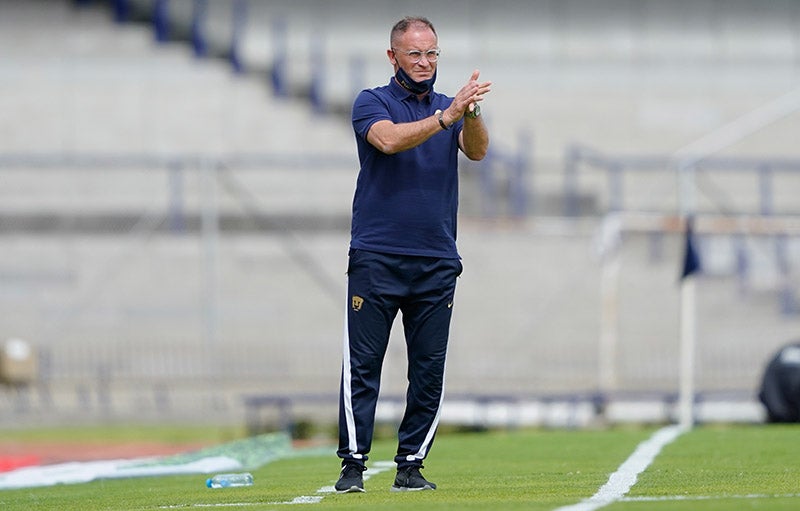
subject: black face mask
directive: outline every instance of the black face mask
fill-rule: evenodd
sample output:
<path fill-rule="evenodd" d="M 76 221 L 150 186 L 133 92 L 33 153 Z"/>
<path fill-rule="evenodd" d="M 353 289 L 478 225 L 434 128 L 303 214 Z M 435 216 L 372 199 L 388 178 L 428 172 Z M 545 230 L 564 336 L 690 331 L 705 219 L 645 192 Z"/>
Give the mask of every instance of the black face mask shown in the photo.
<path fill-rule="evenodd" d="M 402 68 L 398 67 L 395 77 L 399 84 L 407 90 L 415 94 L 423 94 L 433 90 L 433 85 L 436 79 L 436 70 L 432 77 L 426 80 L 419 82 L 414 81 Z"/>

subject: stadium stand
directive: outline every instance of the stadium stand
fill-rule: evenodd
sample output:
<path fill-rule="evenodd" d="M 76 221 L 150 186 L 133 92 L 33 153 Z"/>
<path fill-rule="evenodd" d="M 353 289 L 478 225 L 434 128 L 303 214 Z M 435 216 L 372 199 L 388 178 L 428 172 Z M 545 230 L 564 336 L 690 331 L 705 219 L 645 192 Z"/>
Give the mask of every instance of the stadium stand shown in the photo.
<path fill-rule="evenodd" d="M 294 415 L 334 416 L 339 367 L 348 215 L 357 162 L 347 114 L 355 90 L 389 80 L 384 51 L 392 22 L 423 7 L 438 28 L 443 48 L 439 88 L 453 92 L 475 67 L 496 84 L 485 108 L 496 151 L 486 165 L 464 166 L 460 243 L 465 262 L 448 368 L 448 389 L 466 403 L 471 395 L 483 404 L 476 414 L 515 403 L 514 421 L 583 424 L 604 406 L 609 418 L 626 416 L 607 397 L 656 396 L 666 404 L 644 418 L 661 421 L 668 414 L 677 383 L 677 280 L 682 238 L 676 232 L 625 233 L 619 282 L 619 340 L 612 388 L 599 388 L 602 262 L 595 245 L 606 213 L 617 208 L 667 214 L 678 210 L 673 155 L 705 135 L 798 89 L 798 4 L 742 1 L 725 8 L 712 1 L 505 1 L 486 6 L 478 2 L 305 2 L 85 1 L 0 1 L 0 338 L 22 338 L 38 347 L 38 381 L 27 387 L 3 387 L 0 393 L 1 422 L 189 418 L 223 422 L 245 420 L 247 399 L 280 404 L 272 419 L 285 423 L 286 400 L 298 395 Z M 707 233 L 702 245 L 708 272 L 698 286 L 698 401 L 721 394 L 743 403 L 734 419 L 759 420 L 755 392 L 764 360 L 797 332 L 798 239 Z M 798 172 L 764 170 L 764 161 L 796 161 L 797 105 L 788 100 L 781 114 L 714 154 L 745 165 L 745 170 L 701 172 L 702 212 L 797 216 Z M 384 378 L 387 397 L 403 393 L 405 348 L 396 336 Z M 192 31 L 199 4 L 205 5 L 202 34 Z M 391 419 L 395 403 L 387 398 L 384 418 Z M 197 56 L 200 35 L 207 55 Z M 637 164 L 659 162 L 645 172 Z M 758 179 L 769 172 L 768 187 Z"/>

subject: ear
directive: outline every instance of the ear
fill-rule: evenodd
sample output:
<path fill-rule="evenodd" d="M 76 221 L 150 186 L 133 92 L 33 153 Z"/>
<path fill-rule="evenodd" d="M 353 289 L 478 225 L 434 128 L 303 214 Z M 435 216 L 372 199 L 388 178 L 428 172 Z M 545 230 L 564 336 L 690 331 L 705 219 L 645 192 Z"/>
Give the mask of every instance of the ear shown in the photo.
<path fill-rule="evenodd" d="M 393 66 L 397 66 L 397 61 L 395 56 L 395 52 L 390 48 L 388 49 L 387 50 L 387 56 L 390 62 Z"/>

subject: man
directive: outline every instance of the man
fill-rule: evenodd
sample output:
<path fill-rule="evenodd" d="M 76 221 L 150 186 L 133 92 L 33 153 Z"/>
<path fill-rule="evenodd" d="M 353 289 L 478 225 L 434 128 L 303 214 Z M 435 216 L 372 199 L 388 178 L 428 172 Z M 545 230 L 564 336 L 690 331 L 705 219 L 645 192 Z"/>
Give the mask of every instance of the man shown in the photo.
<path fill-rule="evenodd" d="M 428 19 L 407 17 L 392 27 L 387 55 L 395 73 L 388 85 L 362 91 L 354 102 L 352 118 L 361 165 L 354 197 L 348 270 L 348 311 L 346 319 L 340 399 L 338 456 L 342 459 L 342 470 L 335 488 L 340 493 L 364 491 L 362 476 L 371 446 L 382 365 L 392 324 L 398 311 L 402 312 L 408 360 L 408 384 L 406 408 L 398 433 L 397 472 L 392 491 L 436 489 L 420 472 L 438 426 L 442 398 L 446 354 L 456 279 L 463 270 L 456 247 L 456 224 L 458 193 L 457 161 L 459 148 L 471 160 L 481 160 L 488 151 L 488 133 L 480 115 L 479 103 L 490 90 L 491 82 L 478 82 L 478 69 L 452 99 L 433 90 L 440 50 L 434 27 Z"/>

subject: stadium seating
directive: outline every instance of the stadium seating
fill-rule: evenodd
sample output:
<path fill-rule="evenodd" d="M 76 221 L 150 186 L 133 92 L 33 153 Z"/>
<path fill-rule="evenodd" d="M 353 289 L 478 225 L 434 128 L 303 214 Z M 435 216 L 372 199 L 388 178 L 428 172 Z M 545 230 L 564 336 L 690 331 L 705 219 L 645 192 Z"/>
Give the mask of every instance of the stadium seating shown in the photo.
<path fill-rule="evenodd" d="M 157 42 L 152 23 L 153 1 L 131 0 L 130 18 L 114 22 L 110 2 L 30 1 L 0 3 L 0 337 L 22 336 L 40 348 L 39 381 L 25 408 L 8 393 L 0 394 L 1 421 L 35 420 L 48 412 L 61 418 L 178 416 L 223 421 L 242 418 L 245 393 L 320 395 L 338 385 L 349 210 L 357 165 L 347 111 L 356 89 L 386 82 L 392 72 L 384 54 L 391 22 L 421 7 L 409 1 L 250 1 L 238 41 L 245 72 L 236 72 L 229 60 L 236 2 L 207 2 L 208 58 L 195 57 L 190 34 L 195 1 L 169 0 L 170 37 Z M 476 66 L 496 85 L 484 108 L 498 157 L 493 168 L 465 165 L 459 242 L 466 270 L 460 282 L 447 387 L 459 395 L 574 396 L 596 391 L 601 301 L 601 261 L 595 249 L 596 234 L 614 193 L 605 169 L 581 168 L 577 190 L 587 206 L 577 217 L 562 217 L 566 155 L 574 143 L 612 156 L 670 155 L 715 129 L 794 89 L 798 82 L 795 4 L 759 5 L 757 23 L 752 23 L 756 1 L 718 9 L 716 1 L 641 2 L 637 8 L 622 0 L 557 2 L 512 0 L 487 5 L 472 0 L 424 5 L 440 34 L 443 49 L 438 87 L 453 93 Z M 703 392 L 729 391 L 746 396 L 757 384 L 763 359 L 797 332 L 798 316 L 782 314 L 775 299 L 780 283 L 770 240 L 750 258 L 751 272 L 744 281 L 729 239 L 709 238 L 704 246 L 716 273 L 699 288 L 700 340 L 698 387 Z M 629 237 L 620 278 L 620 339 L 615 390 L 670 394 L 675 386 L 680 235 Z M 800 115 L 788 109 L 785 116 L 724 149 L 723 156 L 754 158 L 795 155 Z M 675 211 L 674 168 L 626 176 L 623 189 L 628 206 Z M 704 207 L 732 206 L 756 213 L 761 195 L 756 175 L 723 173 L 705 176 L 718 195 L 705 198 Z M 797 214 L 798 177 L 791 173 L 775 177 L 773 214 Z M 404 347 L 398 335 L 388 354 L 384 391 L 395 396 L 404 390 Z M 276 94 L 271 79 L 282 44 L 286 44 L 285 95 Z M 515 185 L 529 191 L 525 215 L 508 215 Z M 505 177 L 517 161 L 527 161 L 521 182 Z M 500 203 L 487 208 L 486 169 Z M 322 107 L 311 102 L 312 85 L 320 85 Z M 335 414 L 335 407 L 314 406 L 308 413 Z M 315 83 L 314 63 L 324 70 L 322 83 Z M 791 262 L 798 249 L 796 237 L 788 243 Z M 789 273 L 796 290 L 797 267 Z"/>

